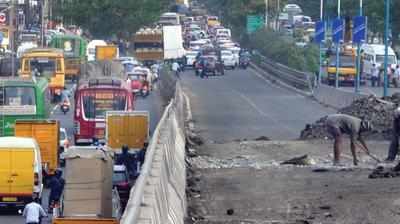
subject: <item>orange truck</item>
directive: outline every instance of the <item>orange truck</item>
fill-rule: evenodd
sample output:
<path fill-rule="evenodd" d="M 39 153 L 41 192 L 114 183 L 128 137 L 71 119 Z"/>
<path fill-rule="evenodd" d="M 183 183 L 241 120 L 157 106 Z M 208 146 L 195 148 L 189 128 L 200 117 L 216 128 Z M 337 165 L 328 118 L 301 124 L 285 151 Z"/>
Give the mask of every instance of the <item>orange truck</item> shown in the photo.
<path fill-rule="evenodd" d="M 107 146 L 113 149 L 120 149 L 125 143 L 131 149 L 142 149 L 144 145 L 148 140 L 149 136 L 149 113 L 146 111 L 107 111 L 106 114 L 106 138 Z"/>
<path fill-rule="evenodd" d="M 118 58 L 119 56 L 119 51 L 117 46 L 113 45 L 108 45 L 104 46 L 96 46 L 95 53 L 96 60 L 113 60 Z"/>
<path fill-rule="evenodd" d="M 58 162 L 59 154 L 58 156 L 59 144 L 59 133 L 60 125 L 58 121 L 54 120 L 17 120 L 15 124 L 15 137 L 25 137 L 34 138 L 38 144 L 40 149 L 41 158 L 44 172 L 47 175 L 53 175 L 55 171 L 58 167 Z"/>

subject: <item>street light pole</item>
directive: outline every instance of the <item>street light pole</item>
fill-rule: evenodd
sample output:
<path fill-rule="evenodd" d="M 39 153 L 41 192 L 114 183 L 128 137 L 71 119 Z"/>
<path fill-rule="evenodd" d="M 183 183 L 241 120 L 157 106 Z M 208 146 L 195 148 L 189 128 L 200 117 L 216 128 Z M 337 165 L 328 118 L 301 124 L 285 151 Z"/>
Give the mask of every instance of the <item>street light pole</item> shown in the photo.
<path fill-rule="evenodd" d="M 11 54 L 11 76 L 14 77 L 15 75 L 15 56 L 16 58 L 15 49 L 15 30 L 16 30 L 14 25 L 15 17 L 15 0 L 11 0 L 9 24 L 10 24 L 9 27 L 10 32 L 9 33 L 9 39 Z"/>
<path fill-rule="evenodd" d="M 268 15 L 269 17 L 268 12 L 268 4 L 269 6 L 268 1 L 270 0 L 265 0 L 265 27 L 268 28 Z"/>
<path fill-rule="evenodd" d="M 357 63 L 356 68 L 355 91 L 357 94 L 359 91 L 360 84 L 361 66 L 361 44 L 359 43 L 357 43 Z M 359 16 L 363 16 L 363 0 L 360 0 L 359 11 Z"/>
<path fill-rule="evenodd" d="M 384 40 L 385 48 L 384 67 L 384 88 L 383 95 L 384 97 L 388 96 L 388 47 L 389 21 L 390 15 L 389 17 L 390 9 L 390 2 L 389 0 L 385 0 L 385 23 Z"/>
<path fill-rule="evenodd" d="M 338 88 L 339 88 L 339 73 L 340 53 L 339 55 L 340 40 L 339 40 L 336 46 L 336 78 L 335 87 Z M 338 19 L 340 19 L 341 13 L 340 15 L 341 11 L 341 0 L 338 0 L 338 5 L 337 9 Z"/>

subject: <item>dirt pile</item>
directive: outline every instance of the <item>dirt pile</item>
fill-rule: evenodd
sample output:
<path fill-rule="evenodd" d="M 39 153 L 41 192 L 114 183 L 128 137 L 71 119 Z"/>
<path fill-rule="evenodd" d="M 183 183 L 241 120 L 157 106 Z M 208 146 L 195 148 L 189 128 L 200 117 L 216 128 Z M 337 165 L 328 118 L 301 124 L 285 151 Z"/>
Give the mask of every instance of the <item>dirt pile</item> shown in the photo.
<path fill-rule="evenodd" d="M 385 98 L 385 100 L 382 100 L 374 96 L 372 96 L 356 100 L 349 106 L 343 108 L 338 111 L 338 113 L 346 114 L 370 121 L 374 126 L 373 132 L 367 134 L 367 139 L 379 139 L 386 138 L 390 137 L 392 126 L 394 106 L 395 103 L 400 103 L 400 94 L 394 94 L 393 96 Z M 326 116 L 317 121 L 313 124 L 307 124 L 305 128 L 300 135 L 300 139 L 304 140 L 309 139 L 319 139 L 323 138 L 330 137 L 326 129 L 325 124 Z"/>

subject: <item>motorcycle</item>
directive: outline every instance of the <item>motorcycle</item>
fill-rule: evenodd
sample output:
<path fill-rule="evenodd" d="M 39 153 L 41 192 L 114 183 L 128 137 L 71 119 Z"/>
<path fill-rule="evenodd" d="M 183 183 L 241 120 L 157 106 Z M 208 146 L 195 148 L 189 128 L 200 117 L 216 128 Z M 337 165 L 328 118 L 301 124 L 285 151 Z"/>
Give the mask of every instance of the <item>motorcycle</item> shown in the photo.
<path fill-rule="evenodd" d="M 239 67 L 243 69 L 247 69 L 248 65 L 249 67 L 250 62 L 250 58 L 246 57 L 242 57 L 244 58 L 240 58 L 239 63 Z"/>
<path fill-rule="evenodd" d="M 61 111 L 65 114 L 69 111 L 70 107 L 70 106 L 69 102 L 64 101 L 60 106 Z"/>

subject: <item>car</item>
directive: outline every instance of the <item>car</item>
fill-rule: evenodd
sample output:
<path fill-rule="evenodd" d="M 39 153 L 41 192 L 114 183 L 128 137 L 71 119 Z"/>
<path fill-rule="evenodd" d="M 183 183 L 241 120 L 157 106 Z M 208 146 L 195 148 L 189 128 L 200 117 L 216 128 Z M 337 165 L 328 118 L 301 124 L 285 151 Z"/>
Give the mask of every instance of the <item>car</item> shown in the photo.
<path fill-rule="evenodd" d="M 232 52 L 228 50 L 222 50 L 221 53 L 221 59 L 223 63 L 224 67 L 231 67 L 233 70 L 237 65 L 236 60 Z"/>
<path fill-rule="evenodd" d="M 201 77 L 205 76 L 209 76 L 211 74 L 215 76 L 218 74 L 220 75 L 224 75 L 224 67 L 218 59 L 218 55 L 204 55 L 199 57 L 196 59 L 195 66 L 195 71 L 196 75 L 200 75 Z"/>
<path fill-rule="evenodd" d="M 113 168 L 113 173 L 112 177 L 113 189 L 117 189 L 119 195 L 122 208 L 125 208 L 126 204 L 127 204 L 129 197 L 130 190 L 132 186 L 131 182 L 129 180 L 129 175 L 127 170 L 125 166 L 123 165 L 114 165 Z"/>
<path fill-rule="evenodd" d="M 239 60 L 240 56 L 239 54 L 241 50 L 241 48 L 239 47 L 233 46 L 235 47 L 230 47 L 226 49 L 232 52 L 236 62 L 236 64 L 239 64 Z"/>
<path fill-rule="evenodd" d="M 59 154 L 62 154 L 68 148 L 70 143 L 67 132 L 65 128 L 60 128 L 59 135 Z M 63 165 L 65 164 L 65 160 L 64 159 L 60 157 L 60 161 L 61 165 Z"/>
<path fill-rule="evenodd" d="M 189 67 L 193 67 L 195 61 L 198 54 L 198 52 L 196 51 L 187 51 L 185 55 L 186 59 L 186 64 L 185 66 Z"/>

